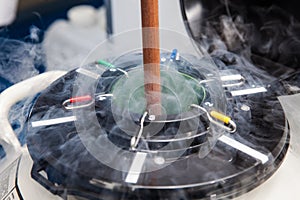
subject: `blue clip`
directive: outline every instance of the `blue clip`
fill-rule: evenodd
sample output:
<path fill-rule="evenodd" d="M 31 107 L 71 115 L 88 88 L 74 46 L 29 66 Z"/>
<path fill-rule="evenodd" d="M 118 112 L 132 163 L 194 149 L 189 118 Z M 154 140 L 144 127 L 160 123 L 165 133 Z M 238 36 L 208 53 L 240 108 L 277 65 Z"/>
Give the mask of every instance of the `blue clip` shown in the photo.
<path fill-rule="evenodd" d="M 177 53 L 177 49 L 173 49 L 172 54 L 171 52 L 170 60 L 175 60 L 176 58 Z"/>

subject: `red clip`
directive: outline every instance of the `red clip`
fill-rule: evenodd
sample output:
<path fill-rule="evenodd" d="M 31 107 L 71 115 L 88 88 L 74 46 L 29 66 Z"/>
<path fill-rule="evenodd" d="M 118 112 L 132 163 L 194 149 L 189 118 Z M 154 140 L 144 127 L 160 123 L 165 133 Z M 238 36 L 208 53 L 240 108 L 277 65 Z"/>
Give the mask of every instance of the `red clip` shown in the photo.
<path fill-rule="evenodd" d="M 92 99 L 93 98 L 89 95 L 84 96 L 74 97 L 69 99 L 69 103 L 73 103 L 82 102 L 91 101 Z"/>

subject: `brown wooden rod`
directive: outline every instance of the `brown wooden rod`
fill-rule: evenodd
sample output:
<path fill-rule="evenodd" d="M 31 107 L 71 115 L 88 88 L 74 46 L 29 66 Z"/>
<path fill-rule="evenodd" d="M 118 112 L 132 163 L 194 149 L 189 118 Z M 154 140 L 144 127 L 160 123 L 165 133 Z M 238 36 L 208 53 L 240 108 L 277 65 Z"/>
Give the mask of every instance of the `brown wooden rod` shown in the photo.
<path fill-rule="evenodd" d="M 159 115 L 161 114 L 161 98 L 160 75 L 160 52 L 159 45 L 160 47 L 159 36 L 159 19 L 158 0 L 141 0 L 141 13 L 142 17 L 143 39 L 143 52 L 144 72 L 145 88 L 145 92 L 147 103 L 147 108 L 150 112 L 150 114 Z"/>

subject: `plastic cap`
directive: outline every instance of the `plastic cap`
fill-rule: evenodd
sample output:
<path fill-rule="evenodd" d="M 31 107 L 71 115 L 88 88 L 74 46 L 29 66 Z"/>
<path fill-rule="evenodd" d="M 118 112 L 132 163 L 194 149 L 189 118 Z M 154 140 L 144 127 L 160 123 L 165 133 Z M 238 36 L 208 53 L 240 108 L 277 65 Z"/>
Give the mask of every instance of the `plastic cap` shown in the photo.
<path fill-rule="evenodd" d="M 18 0 L 0 0 L 0 26 L 3 26 L 11 24 L 15 18 L 16 14 L 16 9 Z"/>
<path fill-rule="evenodd" d="M 67 14 L 68 18 L 72 24 L 79 26 L 86 27 L 95 25 L 97 22 L 97 12 L 95 8 L 91 6 L 84 5 L 82 6 L 76 6 L 69 10 Z"/>

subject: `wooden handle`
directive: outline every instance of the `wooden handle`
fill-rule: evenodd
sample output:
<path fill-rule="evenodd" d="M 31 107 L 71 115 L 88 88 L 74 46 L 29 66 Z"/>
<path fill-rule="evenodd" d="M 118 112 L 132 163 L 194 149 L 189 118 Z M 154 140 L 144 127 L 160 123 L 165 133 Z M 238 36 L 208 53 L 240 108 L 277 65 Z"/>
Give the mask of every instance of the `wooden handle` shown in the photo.
<path fill-rule="evenodd" d="M 142 27 L 143 29 L 143 54 L 144 70 L 145 90 L 145 94 L 147 102 L 147 108 L 150 114 L 159 115 L 161 114 L 161 98 L 160 75 L 160 65 L 159 32 L 159 19 L 158 0 L 141 0 Z"/>

